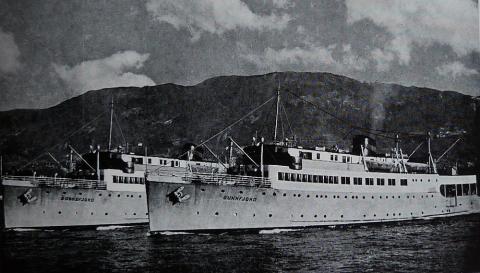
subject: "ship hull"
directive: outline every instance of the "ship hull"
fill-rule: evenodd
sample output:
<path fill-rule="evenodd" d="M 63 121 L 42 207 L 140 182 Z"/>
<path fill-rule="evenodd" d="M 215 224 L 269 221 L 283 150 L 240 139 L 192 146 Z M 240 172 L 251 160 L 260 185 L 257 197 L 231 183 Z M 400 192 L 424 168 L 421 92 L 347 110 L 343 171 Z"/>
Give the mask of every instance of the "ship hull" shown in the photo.
<path fill-rule="evenodd" d="M 178 231 L 283 228 L 291 228 L 388 222 L 435 218 L 480 213 L 480 197 L 476 195 L 445 198 L 439 193 L 384 193 L 365 193 L 283 190 L 268 188 L 206 184 L 147 182 L 147 200 L 150 219 L 149 223 L 151 232 L 172 231 Z M 172 202 L 171 194 L 178 191 L 189 199 L 178 202 Z"/>
<path fill-rule="evenodd" d="M 3 185 L 3 224 L 5 229 L 24 228 L 70 227 L 83 227 L 107 225 L 119 225 L 144 224 L 148 222 L 148 217 L 145 192 L 138 192 L 116 191 L 92 189 L 80 189 L 45 187 L 36 187 Z M 27 193 L 28 199 L 24 198 Z"/>

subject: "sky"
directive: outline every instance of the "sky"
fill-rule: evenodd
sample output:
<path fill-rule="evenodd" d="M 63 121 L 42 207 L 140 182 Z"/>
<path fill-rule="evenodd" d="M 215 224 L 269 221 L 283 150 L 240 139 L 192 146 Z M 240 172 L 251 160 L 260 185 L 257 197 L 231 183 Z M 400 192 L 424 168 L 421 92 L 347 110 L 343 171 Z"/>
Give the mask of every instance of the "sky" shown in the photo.
<path fill-rule="evenodd" d="M 479 13 L 478 0 L 229 0 L 74 0 L 70 1 L 52 0 L 0 0 L 0 111 L 18 108 L 46 108 L 90 90 L 120 86 L 143 86 L 170 83 L 193 85 L 211 77 L 225 75 L 253 75 L 279 71 L 328 72 L 343 75 L 367 82 L 385 82 L 455 91 L 474 96 L 480 95 Z"/>

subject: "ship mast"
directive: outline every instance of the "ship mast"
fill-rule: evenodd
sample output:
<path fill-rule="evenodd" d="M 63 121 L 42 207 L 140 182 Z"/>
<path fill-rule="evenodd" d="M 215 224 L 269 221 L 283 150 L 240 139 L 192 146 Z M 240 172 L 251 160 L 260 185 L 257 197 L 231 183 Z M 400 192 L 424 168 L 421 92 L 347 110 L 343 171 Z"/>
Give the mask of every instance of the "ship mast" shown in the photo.
<path fill-rule="evenodd" d="M 277 89 L 277 94 L 276 109 L 275 126 L 274 139 L 274 143 L 278 142 L 277 141 L 277 138 L 278 122 L 279 109 L 280 97 L 280 82 Z"/>
<path fill-rule="evenodd" d="M 113 97 L 112 95 L 111 102 L 110 117 L 110 121 L 109 136 L 108 151 L 112 150 L 111 149 L 112 130 L 113 118 L 113 108 L 114 104 L 113 101 Z"/>

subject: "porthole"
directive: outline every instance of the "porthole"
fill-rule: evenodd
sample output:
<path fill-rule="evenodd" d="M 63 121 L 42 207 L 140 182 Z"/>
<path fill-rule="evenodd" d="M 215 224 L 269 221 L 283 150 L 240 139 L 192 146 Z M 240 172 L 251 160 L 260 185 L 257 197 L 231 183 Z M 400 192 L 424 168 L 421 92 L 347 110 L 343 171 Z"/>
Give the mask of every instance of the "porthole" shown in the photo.
<path fill-rule="evenodd" d="M 422 210 L 421 214 L 423 215 L 424 213 Z"/>
<path fill-rule="evenodd" d="M 412 196 L 412 198 L 415 198 L 415 196 Z"/>
<path fill-rule="evenodd" d="M 142 198 L 142 195 L 139 195 L 139 198 Z"/>
<path fill-rule="evenodd" d="M 51 192 L 50 191 L 46 191 L 47 194 Z"/>
<path fill-rule="evenodd" d="M 362 196 L 363 199 L 365 199 L 365 196 Z"/>
<path fill-rule="evenodd" d="M 374 196 L 372 196 L 371 199 L 374 199 Z"/>
<path fill-rule="evenodd" d="M 133 215 L 136 215 L 136 213 L 133 213 Z"/>
<path fill-rule="evenodd" d="M 75 215 L 78 215 L 78 212 L 75 212 Z"/>
<path fill-rule="evenodd" d="M 222 189 L 221 191 L 222 193 L 226 191 Z"/>
<path fill-rule="evenodd" d="M 301 194 L 298 194 L 298 197 L 301 197 Z"/>
<path fill-rule="evenodd" d="M 129 197 L 129 195 L 126 195 L 126 197 Z"/>
<path fill-rule="evenodd" d="M 243 191 L 239 191 L 240 194 L 243 194 Z"/>
<path fill-rule="evenodd" d="M 43 214 L 45 214 L 45 210 L 43 210 Z"/>
<path fill-rule="evenodd" d="M 283 193 L 283 196 L 286 196 L 286 193 Z"/>
<path fill-rule="evenodd" d="M 316 195 L 316 198 L 319 198 L 319 195 Z"/>
<path fill-rule="evenodd" d="M 389 216 L 389 213 L 387 213 L 386 216 Z"/>
<path fill-rule="evenodd" d="M 409 196 L 407 196 L 407 198 L 408 200 Z"/>
<path fill-rule="evenodd" d="M 413 215 L 412 211 L 410 214 Z"/>
<path fill-rule="evenodd" d="M 317 215 L 314 215 L 314 218 L 317 218 Z"/>
<path fill-rule="evenodd" d="M 388 199 L 388 196 L 385 196 L 385 199 Z"/>
<path fill-rule="evenodd" d="M 63 194 L 66 194 L 66 192 L 63 192 Z"/>
<path fill-rule="evenodd" d="M 79 191 L 78 195 L 82 195 L 81 191 L 80 193 Z"/>
<path fill-rule="evenodd" d="M 343 218 L 343 215 L 339 216 L 342 218 Z"/>
<path fill-rule="evenodd" d="M 118 194 L 117 197 L 120 197 L 120 194 Z"/>
<path fill-rule="evenodd" d="M 215 212 L 215 216 L 218 216 L 220 214 L 217 212 Z"/>
<path fill-rule="evenodd" d="M 396 198 L 394 197 L 396 196 L 392 196 L 392 199 Z"/>
<path fill-rule="evenodd" d="M 355 196 L 352 196 L 352 199 L 355 199 Z"/>
<path fill-rule="evenodd" d="M 58 210 L 58 214 L 61 214 L 63 212 L 59 211 Z"/>
<path fill-rule="evenodd" d="M 144 214 L 148 216 L 148 212 L 147 212 Z"/>
<path fill-rule="evenodd" d="M 277 193 L 273 192 L 273 196 L 276 196 L 276 194 Z"/>
<path fill-rule="evenodd" d="M 111 197 L 111 194 L 108 194 L 109 197 Z"/>
<path fill-rule="evenodd" d="M 197 211 L 196 214 L 199 215 L 199 211 Z"/>
<path fill-rule="evenodd" d="M 349 198 L 347 197 L 349 196 L 345 196 L 345 199 Z"/>
<path fill-rule="evenodd" d="M 381 199 L 382 199 L 382 196 L 378 197 Z"/>
<path fill-rule="evenodd" d="M 266 195 L 266 192 L 262 192 L 262 195 Z"/>
<path fill-rule="evenodd" d="M 324 219 L 325 218 L 328 216 L 324 215 Z"/>
<path fill-rule="evenodd" d="M 364 219 L 366 216 L 367 215 L 363 215 Z"/>
<path fill-rule="evenodd" d="M 272 214 L 269 214 L 269 217 L 272 217 Z"/>
<path fill-rule="evenodd" d="M 102 196 L 102 193 L 99 193 L 99 196 Z"/>
<path fill-rule="evenodd" d="M 325 195 L 325 198 L 328 198 L 328 195 Z"/>
<path fill-rule="evenodd" d="M 296 197 L 296 194 L 293 194 L 293 197 Z"/>
<path fill-rule="evenodd" d="M 372 215 L 375 217 L 376 217 L 376 214 Z"/>
<path fill-rule="evenodd" d="M 108 215 L 108 213 L 105 213 L 105 215 Z"/>
<path fill-rule="evenodd" d="M 307 195 L 307 198 L 311 197 L 309 196 L 311 195 Z"/>
<path fill-rule="evenodd" d="M 393 213 L 393 216 L 395 216 L 395 213 Z"/>
<path fill-rule="evenodd" d="M 200 190 L 203 192 L 206 190 L 203 188 Z"/>
<path fill-rule="evenodd" d="M 95 213 L 91 212 L 91 216 L 92 215 Z"/>
<path fill-rule="evenodd" d="M 301 214 L 300 217 L 303 218 L 303 214 Z"/>
<path fill-rule="evenodd" d="M 253 214 L 253 217 L 255 217 L 255 214 Z"/>
<path fill-rule="evenodd" d="M 336 197 L 334 194 L 333 198 L 335 199 Z"/>
<path fill-rule="evenodd" d="M 232 214 L 235 216 L 239 215 L 235 212 L 235 213 Z"/>
<path fill-rule="evenodd" d="M 129 197 L 133 198 L 135 196 L 132 195 Z"/>
<path fill-rule="evenodd" d="M 401 213 L 397 214 L 400 216 L 401 216 Z"/>

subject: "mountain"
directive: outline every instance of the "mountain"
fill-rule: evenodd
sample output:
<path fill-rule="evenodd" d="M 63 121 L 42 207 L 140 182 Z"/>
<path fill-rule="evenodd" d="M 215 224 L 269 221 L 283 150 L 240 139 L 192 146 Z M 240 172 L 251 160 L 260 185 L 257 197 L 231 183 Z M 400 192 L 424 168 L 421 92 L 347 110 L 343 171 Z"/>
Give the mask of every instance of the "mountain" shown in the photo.
<path fill-rule="evenodd" d="M 366 133 L 364 128 L 375 129 L 372 135 L 377 141 L 377 146 L 386 151 L 394 144 L 394 134 L 388 134 L 384 131 L 398 131 L 403 151 L 410 153 L 425 137 L 429 130 L 436 137 L 432 140 L 433 154 L 438 157 L 457 137 L 462 137 L 462 141 L 444 158 L 450 163 L 458 161 L 465 165 L 475 161 L 478 155 L 479 123 L 477 99 L 456 92 L 381 83 L 365 83 L 347 77 L 326 73 L 284 72 L 253 76 L 224 76 L 212 78 L 193 86 L 184 86 L 172 84 L 144 87 L 129 87 L 113 88 L 91 91 L 47 109 L 36 110 L 22 109 L 0 112 L 0 152 L 8 167 L 20 166 L 37 157 L 39 161 L 52 161 L 44 153 L 49 152 L 60 160 L 64 160 L 68 144 L 85 153 L 90 145 L 106 148 L 108 141 L 110 116 L 109 111 L 111 98 L 114 102 L 113 143 L 117 146 L 128 142 L 131 147 L 141 143 L 148 148 L 148 154 L 178 155 L 185 143 L 199 143 L 220 131 L 275 95 L 279 86 L 281 91 L 279 136 L 295 136 L 303 146 L 333 145 L 337 143 L 341 148 L 350 149 L 352 135 Z M 255 134 L 269 139 L 273 138 L 275 111 L 275 98 L 253 114 L 207 143 L 212 148 L 221 154 L 230 135 L 240 144 L 248 144 Z M 415 155 L 421 158 L 425 156 L 425 145 Z"/>

